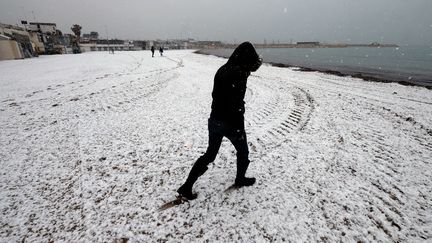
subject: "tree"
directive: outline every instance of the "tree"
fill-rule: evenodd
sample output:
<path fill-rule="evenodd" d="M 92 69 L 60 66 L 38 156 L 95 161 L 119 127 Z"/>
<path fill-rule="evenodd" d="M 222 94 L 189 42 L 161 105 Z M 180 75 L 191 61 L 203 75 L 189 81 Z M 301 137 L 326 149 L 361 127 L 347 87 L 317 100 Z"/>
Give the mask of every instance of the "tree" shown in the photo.
<path fill-rule="evenodd" d="M 98 32 L 92 31 L 90 33 L 90 38 L 97 40 L 99 36 Z"/>
<path fill-rule="evenodd" d="M 74 24 L 71 29 L 75 35 L 76 37 L 72 39 L 71 43 L 72 45 L 73 53 L 81 53 L 81 51 L 79 45 L 80 38 L 81 32 L 82 27 L 80 25 L 76 24 Z"/>
<path fill-rule="evenodd" d="M 78 38 L 78 40 L 81 34 L 81 31 L 82 27 L 80 25 L 76 24 L 74 24 L 71 29 L 73 32 Z"/>

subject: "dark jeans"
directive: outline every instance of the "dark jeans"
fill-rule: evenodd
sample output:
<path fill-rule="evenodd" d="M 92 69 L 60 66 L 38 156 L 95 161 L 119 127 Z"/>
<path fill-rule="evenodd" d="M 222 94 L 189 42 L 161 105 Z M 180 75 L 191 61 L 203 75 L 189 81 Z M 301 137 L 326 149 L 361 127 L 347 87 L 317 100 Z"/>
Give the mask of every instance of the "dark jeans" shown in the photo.
<path fill-rule="evenodd" d="M 244 129 L 237 129 L 229 124 L 225 122 L 219 121 L 212 118 L 208 119 L 209 142 L 208 147 L 206 152 L 196 161 L 201 166 L 206 166 L 215 160 L 217 154 L 221 145 L 223 137 L 228 138 L 234 146 L 237 152 L 237 166 L 247 166 L 249 163 L 248 155 L 249 153 L 247 142 L 246 134 Z"/>
<path fill-rule="evenodd" d="M 179 194 L 193 198 L 192 189 L 193 185 L 200 176 L 206 172 L 210 163 L 214 161 L 219 150 L 223 137 L 227 137 L 234 146 L 237 151 L 237 167 L 236 182 L 245 179 L 245 174 L 249 164 L 248 154 L 249 154 L 246 136 L 244 129 L 238 129 L 228 123 L 216 120 L 211 117 L 208 121 L 209 141 L 207 151 L 197 160 L 193 166 L 185 183 L 177 190 Z"/>

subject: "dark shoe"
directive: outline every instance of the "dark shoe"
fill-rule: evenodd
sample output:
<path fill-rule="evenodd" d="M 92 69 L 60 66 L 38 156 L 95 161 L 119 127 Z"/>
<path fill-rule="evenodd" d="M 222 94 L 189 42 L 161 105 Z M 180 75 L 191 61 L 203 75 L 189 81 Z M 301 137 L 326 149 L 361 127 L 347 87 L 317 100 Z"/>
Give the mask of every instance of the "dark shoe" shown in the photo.
<path fill-rule="evenodd" d="M 245 177 L 241 179 L 238 179 L 236 178 L 234 186 L 239 187 L 248 186 L 252 186 L 256 181 L 256 179 L 252 177 L 253 178 L 249 178 Z"/>
<path fill-rule="evenodd" d="M 186 181 L 177 191 L 180 195 L 181 196 L 187 198 L 188 200 L 192 200 L 198 197 L 196 193 L 192 193 L 192 188 L 197 179 L 206 172 L 208 168 L 206 165 L 206 161 L 205 161 L 203 156 L 196 161 L 191 170 Z"/>
<path fill-rule="evenodd" d="M 236 176 L 235 183 L 234 185 L 238 187 L 248 186 L 252 186 L 256 181 L 256 179 L 252 177 L 251 178 L 245 177 L 246 172 L 248 168 L 250 161 L 248 160 L 238 160 L 237 163 L 237 172 Z"/>
<path fill-rule="evenodd" d="M 193 200 L 197 198 L 197 194 L 196 193 L 192 193 L 192 188 L 188 188 L 188 187 L 184 185 L 180 187 L 177 191 L 179 194 L 179 196 L 183 197 L 189 200 Z"/>

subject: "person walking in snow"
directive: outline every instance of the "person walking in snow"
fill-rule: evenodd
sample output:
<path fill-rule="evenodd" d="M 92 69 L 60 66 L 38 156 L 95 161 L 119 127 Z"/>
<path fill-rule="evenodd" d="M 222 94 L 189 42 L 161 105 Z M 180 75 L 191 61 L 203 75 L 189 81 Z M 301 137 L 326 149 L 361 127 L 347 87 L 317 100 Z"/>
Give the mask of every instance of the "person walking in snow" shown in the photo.
<path fill-rule="evenodd" d="M 237 171 L 234 185 L 237 187 L 250 186 L 256 182 L 255 178 L 244 177 L 250 162 L 248 157 L 249 153 L 244 125 L 244 111 L 245 113 L 244 99 L 246 90 L 247 80 L 251 72 L 255 72 L 260 66 L 262 62 L 255 50 L 254 46 L 249 42 L 244 42 L 237 47 L 232 54 L 226 64 L 219 68 L 215 75 L 212 95 L 213 99 L 211 107 L 211 113 L 208 122 L 209 141 L 207 150 L 194 164 L 185 182 L 177 191 L 181 197 L 191 200 L 196 198 L 197 194 L 192 192 L 192 188 L 197 179 L 206 172 L 210 163 L 214 161 L 221 145 L 223 137 L 228 138 L 235 148 L 237 152 Z"/>
<path fill-rule="evenodd" d="M 161 56 L 163 56 L 163 51 L 164 53 L 163 47 L 160 47 L 159 50 Z"/>
<path fill-rule="evenodd" d="M 151 46 L 152 57 L 154 57 L 154 54 L 155 50 L 154 46 Z"/>

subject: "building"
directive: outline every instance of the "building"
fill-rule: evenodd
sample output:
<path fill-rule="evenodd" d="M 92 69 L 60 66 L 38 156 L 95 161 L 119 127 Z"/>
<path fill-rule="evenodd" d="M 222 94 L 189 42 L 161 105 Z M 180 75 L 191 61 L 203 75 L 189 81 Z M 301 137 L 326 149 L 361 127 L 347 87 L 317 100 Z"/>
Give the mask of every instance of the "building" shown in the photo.
<path fill-rule="evenodd" d="M 297 42 L 297 45 L 300 46 L 313 46 L 311 47 L 315 46 L 319 46 L 320 44 L 320 42 Z"/>
<path fill-rule="evenodd" d="M 141 50 L 146 50 L 147 45 L 147 41 L 132 41 L 133 47 L 134 45 L 134 50 L 138 51 Z"/>
<path fill-rule="evenodd" d="M 193 49 L 209 49 L 220 48 L 224 46 L 224 44 L 220 41 L 201 41 L 189 40 L 187 44 L 187 47 Z"/>
<path fill-rule="evenodd" d="M 99 36 L 98 32 L 93 31 L 88 34 L 83 34 L 83 35 L 80 39 L 80 43 L 92 43 L 97 41 Z"/>
<path fill-rule="evenodd" d="M 57 30 L 56 25 L 55 23 L 48 23 L 34 22 L 30 22 L 29 24 L 28 22 L 27 30 L 30 31 L 35 32 L 39 32 L 45 34 L 55 34 Z"/>
<path fill-rule="evenodd" d="M 0 34 L 0 60 L 7 60 L 20 59 L 24 58 L 17 42 L 9 37 L 4 35 Z"/>
<path fill-rule="evenodd" d="M 99 35 L 98 32 L 92 31 L 88 34 L 83 34 L 83 38 L 87 38 L 91 40 L 98 40 Z"/>
<path fill-rule="evenodd" d="M 13 55 L 13 58 L 7 58 L 8 59 L 14 59 L 37 56 L 38 55 L 35 48 L 36 45 L 31 39 L 30 33 L 23 28 L 17 26 L 5 24 L 0 24 L 0 35 L 2 35 L 2 51 L 6 53 L 16 53 L 15 44 L 11 44 L 15 41 L 18 46 L 18 49 L 21 55 Z M 6 59 L 4 56 L 3 59 Z M 10 50 L 5 50 L 8 49 Z"/>
<path fill-rule="evenodd" d="M 65 53 L 64 40 L 63 36 L 60 30 L 58 30 L 55 23 L 29 22 L 31 23 L 25 24 L 25 25 L 31 36 L 32 41 L 37 42 L 36 47 L 39 54 L 58 54 Z"/>
<path fill-rule="evenodd" d="M 80 43 L 79 45 L 81 49 L 82 52 L 99 51 L 109 51 L 110 49 L 116 51 L 131 51 L 135 50 L 134 44 L 132 42 L 115 39 L 108 40 L 104 39 L 100 39 L 95 42 L 91 43 Z"/>

